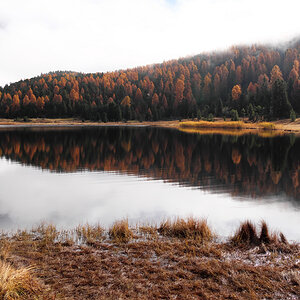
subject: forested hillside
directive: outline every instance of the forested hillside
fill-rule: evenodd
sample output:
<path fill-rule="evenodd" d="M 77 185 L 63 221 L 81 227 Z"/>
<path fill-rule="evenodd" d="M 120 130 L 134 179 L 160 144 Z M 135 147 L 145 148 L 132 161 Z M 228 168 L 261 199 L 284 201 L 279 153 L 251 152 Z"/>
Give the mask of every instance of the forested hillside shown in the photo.
<path fill-rule="evenodd" d="M 295 118 L 295 114 L 300 114 L 300 84 L 299 73 L 300 51 L 300 41 L 289 44 L 287 48 L 274 48 L 265 46 L 233 47 L 227 52 L 203 54 L 188 58 L 170 61 L 160 64 L 113 72 L 88 74 L 69 72 L 54 72 L 30 79 L 20 81 L 0 88 L 0 117 L 10 118 L 37 117 L 79 117 L 83 119 L 87 119 L 103 121 L 138 120 L 155 120 L 194 117 L 211 119 L 216 116 L 221 117 L 248 117 L 254 121 L 262 119 Z"/>

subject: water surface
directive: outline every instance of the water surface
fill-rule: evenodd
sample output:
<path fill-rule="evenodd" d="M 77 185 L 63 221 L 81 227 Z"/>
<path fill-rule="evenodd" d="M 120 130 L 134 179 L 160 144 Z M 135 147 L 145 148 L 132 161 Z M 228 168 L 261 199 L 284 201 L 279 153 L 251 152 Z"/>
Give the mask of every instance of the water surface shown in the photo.
<path fill-rule="evenodd" d="M 151 128 L 119 128 L 101 127 L 103 128 L 36 129 L 0 130 L 0 226 L 4 229 L 9 229 L 30 227 L 42 221 L 52 222 L 61 227 L 72 227 L 84 222 L 97 223 L 108 226 L 117 219 L 128 218 L 130 222 L 158 222 L 167 217 L 180 216 L 205 217 L 214 229 L 223 236 L 231 234 L 241 220 L 250 219 L 254 221 L 266 220 L 273 228 L 284 232 L 289 239 L 300 240 L 300 203 L 299 196 L 300 140 L 292 136 L 264 138 L 253 135 L 236 136 L 188 134 L 175 130 Z"/>

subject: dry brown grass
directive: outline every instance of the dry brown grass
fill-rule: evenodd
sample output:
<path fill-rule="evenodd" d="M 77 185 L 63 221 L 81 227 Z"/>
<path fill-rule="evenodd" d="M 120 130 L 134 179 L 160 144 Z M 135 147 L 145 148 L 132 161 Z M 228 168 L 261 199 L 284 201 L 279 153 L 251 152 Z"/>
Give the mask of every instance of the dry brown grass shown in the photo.
<path fill-rule="evenodd" d="M 265 221 L 262 221 L 260 225 L 261 225 L 260 234 L 257 233 L 257 229 L 255 225 L 249 221 L 246 221 L 241 224 L 239 228 L 231 239 L 232 243 L 237 246 L 255 246 L 263 244 L 266 245 L 271 245 L 284 246 L 282 244 L 288 245 L 286 237 L 281 233 L 277 234 L 269 230 L 268 226 Z"/>
<path fill-rule="evenodd" d="M 256 227 L 255 226 L 252 222 L 248 221 L 247 221 L 243 223 L 242 223 L 239 228 L 231 239 L 234 245 L 257 245 L 259 241 L 259 239 L 257 235 Z"/>
<path fill-rule="evenodd" d="M 6 262 L 0 261 L 0 299 L 5 299 L 9 300 L 18 299 L 37 299 L 41 291 L 41 288 L 37 281 L 33 276 L 31 272 L 32 268 L 24 268 L 16 269 Z"/>
<path fill-rule="evenodd" d="M 9 241 L 5 239 L 3 240 L 1 240 L 0 245 L 0 260 L 5 261 L 9 258 L 11 250 L 11 245 L 10 241 Z"/>
<path fill-rule="evenodd" d="M 248 129 L 269 130 L 271 131 L 277 129 L 276 123 L 268 122 L 250 123 L 246 123 L 242 121 L 218 121 L 214 122 L 202 121 L 187 121 L 179 123 L 179 127 L 182 128 L 204 128 L 225 129 Z"/>
<path fill-rule="evenodd" d="M 33 228 L 32 232 L 40 236 L 40 238 L 44 239 L 47 241 L 52 242 L 57 238 L 59 233 L 54 224 L 41 223 L 40 225 L 35 228 Z M 22 233 L 24 234 L 28 233 L 26 231 Z"/>
<path fill-rule="evenodd" d="M 202 121 L 184 121 L 186 122 L 181 122 L 179 125 L 179 127 L 186 128 L 219 128 L 239 129 L 251 127 L 247 124 L 242 121 L 220 121 L 216 122 Z"/>
<path fill-rule="evenodd" d="M 76 227 L 75 231 L 78 237 L 83 243 L 90 244 L 103 239 L 104 230 L 99 224 L 92 226 L 88 224 L 84 225 L 80 225 Z"/>
<path fill-rule="evenodd" d="M 207 299 L 296 299 L 300 292 L 299 278 L 300 262 L 300 244 L 289 245 L 289 252 L 278 251 L 278 246 L 272 248 L 272 234 L 263 222 L 260 233 L 251 222 L 240 225 L 246 233 L 246 238 L 239 239 L 246 243 L 255 237 L 262 246 L 269 237 L 270 241 L 265 252 L 260 251 L 260 247 L 241 247 L 229 242 L 220 242 L 215 239 L 206 243 L 199 242 L 198 234 L 207 226 L 204 236 L 209 236 L 207 223 L 190 218 L 186 220 L 180 219 L 163 223 L 159 226 L 143 226 L 129 229 L 127 220 L 115 223 L 108 231 L 109 234 L 102 234 L 102 229 L 87 225 L 68 232 L 74 239 L 73 243 L 65 243 L 60 231 L 56 232 L 57 236 L 45 246 L 44 240 L 38 232 L 20 232 L 12 236 L 0 236 L 0 242 L 9 241 L 11 252 L 8 257 L 11 266 L 18 267 L 34 265 L 35 269 L 31 271 L 43 287 L 43 299 Z M 130 243 L 120 242 L 130 230 Z M 159 228 L 167 235 L 156 234 Z M 77 236 L 82 236 L 81 242 L 76 242 Z M 140 235 L 133 235 L 136 229 Z M 44 228 L 41 232 L 50 232 Z M 33 295 L 27 299 L 35 299 Z"/>
<path fill-rule="evenodd" d="M 146 225 L 142 225 L 138 227 L 139 232 L 143 235 L 148 236 L 146 237 L 157 238 L 158 236 L 158 230 L 157 226 Z"/>
<path fill-rule="evenodd" d="M 277 127 L 274 123 L 270 122 L 261 122 L 257 124 L 262 128 L 260 129 L 267 130 L 276 130 L 277 128 Z"/>
<path fill-rule="evenodd" d="M 212 232 L 208 225 L 206 220 L 202 219 L 203 220 L 199 220 L 192 218 L 188 218 L 187 220 L 180 218 L 176 218 L 174 221 L 168 220 L 162 223 L 158 229 L 159 233 L 165 236 L 180 238 L 191 238 L 196 239 L 202 241 L 208 241 L 212 240 L 213 236 Z"/>
<path fill-rule="evenodd" d="M 119 242 L 126 243 L 132 239 L 133 235 L 133 233 L 128 224 L 128 220 L 123 220 L 115 222 L 109 230 L 109 235 L 114 241 Z"/>

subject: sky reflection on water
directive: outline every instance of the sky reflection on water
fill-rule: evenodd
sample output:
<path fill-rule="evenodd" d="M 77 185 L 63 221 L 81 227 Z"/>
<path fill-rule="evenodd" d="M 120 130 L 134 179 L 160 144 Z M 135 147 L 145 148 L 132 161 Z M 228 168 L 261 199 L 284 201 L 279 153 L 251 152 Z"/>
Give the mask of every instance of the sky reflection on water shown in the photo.
<path fill-rule="evenodd" d="M 183 216 L 205 217 L 218 234 L 227 236 L 236 229 L 240 221 L 248 219 L 257 222 L 264 220 L 275 230 L 280 230 L 291 240 L 300 240 L 299 226 L 300 222 L 300 216 L 299 205 L 285 199 L 282 195 L 256 199 L 244 197 L 233 197 L 228 193 L 216 193 L 191 187 L 165 182 L 161 180 L 148 180 L 150 178 L 112 172 L 98 172 L 56 173 L 29 166 L 24 166 L 4 158 L 0 160 L 0 225 L 2 229 L 29 228 L 43 221 L 52 222 L 60 227 L 69 228 L 76 226 L 80 223 L 99 223 L 107 227 L 114 221 L 127 217 L 131 223 L 158 222 L 168 217 Z"/>

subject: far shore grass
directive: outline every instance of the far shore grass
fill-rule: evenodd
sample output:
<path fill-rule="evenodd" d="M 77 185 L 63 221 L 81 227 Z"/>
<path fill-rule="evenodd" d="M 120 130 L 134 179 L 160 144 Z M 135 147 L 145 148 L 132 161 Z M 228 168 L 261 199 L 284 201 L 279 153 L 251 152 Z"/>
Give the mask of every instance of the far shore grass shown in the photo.
<path fill-rule="evenodd" d="M 219 121 L 215 122 L 203 121 L 186 121 L 184 122 L 180 122 L 179 124 L 180 128 L 207 128 L 228 129 L 249 129 L 270 130 L 274 130 L 278 128 L 274 123 L 270 122 L 247 123 L 246 123 L 242 121 Z"/>
<path fill-rule="evenodd" d="M 60 230 L 53 225 L 42 224 L 34 229 L 0 234 L 0 299 L 176 299 L 298 299 L 300 292 L 300 243 L 292 243 L 281 233 L 272 232 L 264 221 L 256 225 L 249 221 L 243 222 L 232 235 L 225 240 L 219 238 L 205 219 L 187 218 L 167 219 L 156 225 L 138 224 L 130 227 L 127 220 L 116 221 L 108 230 L 99 225 L 81 225 L 69 230 Z"/>

